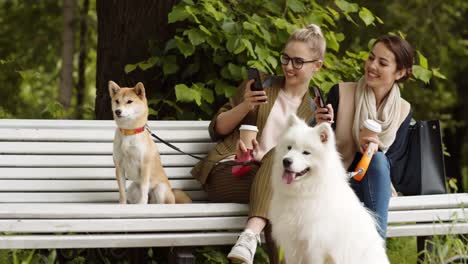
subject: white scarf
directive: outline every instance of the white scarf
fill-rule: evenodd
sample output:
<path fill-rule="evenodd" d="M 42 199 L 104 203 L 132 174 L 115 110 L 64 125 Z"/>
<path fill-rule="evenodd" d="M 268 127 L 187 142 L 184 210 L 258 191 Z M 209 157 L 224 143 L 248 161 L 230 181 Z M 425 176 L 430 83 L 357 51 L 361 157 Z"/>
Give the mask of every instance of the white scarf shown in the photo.
<path fill-rule="evenodd" d="M 379 148 L 385 153 L 395 140 L 397 130 L 398 130 L 400 121 L 401 101 L 399 86 L 395 83 L 380 105 L 379 109 L 376 109 L 376 101 L 374 93 L 372 89 L 366 85 L 365 77 L 362 77 L 358 82 L 355 94 L 355 115 L 352 132 L 355 143 L 359 150 L 359 134 L 360 130 L 363 126 L 364 121 L 368 119 L 372 119 L 380 124 L 382 128 L 382 132 L 378 135 L 380 142 Z"/>

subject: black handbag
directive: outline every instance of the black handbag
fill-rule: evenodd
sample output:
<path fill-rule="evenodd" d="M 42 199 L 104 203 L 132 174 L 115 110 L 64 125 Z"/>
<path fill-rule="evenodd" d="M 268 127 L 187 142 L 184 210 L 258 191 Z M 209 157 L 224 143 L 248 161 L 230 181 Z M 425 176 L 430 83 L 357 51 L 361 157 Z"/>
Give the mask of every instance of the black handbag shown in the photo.
<path fill-rule="evenodd" d="M 441 194 L 446 193 L 445 180 L 445 171 L 442 142 L 440 123 L 439 120 L 431 120 L 427 121 L 418 121 L 410 125 L 407 137 L 406 148 L 402 155 L 393 161 L 391 169 L 391 174 L 392 182 L 396 190 L 404 195 L 412 195 Z"/>

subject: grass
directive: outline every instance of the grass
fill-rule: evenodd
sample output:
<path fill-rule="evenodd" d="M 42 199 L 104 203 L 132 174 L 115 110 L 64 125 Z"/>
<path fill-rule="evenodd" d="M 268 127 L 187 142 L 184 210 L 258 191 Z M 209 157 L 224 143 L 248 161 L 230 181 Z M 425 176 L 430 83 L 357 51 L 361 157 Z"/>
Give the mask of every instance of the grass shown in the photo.
<path fill-rule="evenodd" d="M 411 263 L 412 264 L 417 263 L 417 253 L 416 255 L 417 250 L 416 237 L 398 237 L 394 238 L 387 238 L 387 254 L 390 260 L 390 263 L 407 264 Z"/>
<path fill-rule="evenodd" d="M 63 258 L 64 255 L 68 255 L 66 250 L 0 250 L 0 263 L 24 264 L 55 263 L 77 264 L 86 263 L 137 263 L 160 264 L 167 263 L 167 258 L 165 258 L 165 252 L 158 248 L 151 248 L 147 249 L 139 249 L 138 255 L 147 255 L 135 262 L 134 255 L 132 258 L 131 250 L 123 250 L 128 253 L 116 258 L 112 253 L 112 249 L 82 249 L 80 254 L 74 254 L 77 256 Z M 425 258 L 424 264 L 441 264 L 452 257 L 463 255 L 468 256 L 468 237 L 461 235 L 445 235 L 441 236 L 435 236 L 432 241 L 427 244 L 433 247 L 431 251 L 427 250 L 420 252 Z M 417 255 L 416 237 L 387 238 L 387 253 L 391 263 L 396 264 L 417 263 L 418 253 Z M 231 246 L 220 246 L 218 247 L 201 247 L 196 250 L 195 255 L 197 264 L 228 264 L 230 263 L 226 256 Z M 259 246 L 256 254 L 254 263 L 259 264 L 265 264 L 269 263 L 267 254 L 264 246 Z M 459 263 L 464 263 L 468 264 L 468 262 L 456 262 Z M 63 256 L 59 259 L 57 255 Z"/>

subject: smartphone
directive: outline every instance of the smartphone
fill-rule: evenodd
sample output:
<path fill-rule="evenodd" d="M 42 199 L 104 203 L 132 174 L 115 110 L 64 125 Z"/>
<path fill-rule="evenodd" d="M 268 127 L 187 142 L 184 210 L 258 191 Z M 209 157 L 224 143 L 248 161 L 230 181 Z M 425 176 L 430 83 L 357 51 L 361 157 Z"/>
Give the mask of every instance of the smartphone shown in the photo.
<path fill-rule="evenodd" d="M 254 79 L 253 80 L 255 81 L 251 87 L 251 90 L 254 91 L 262 91 L 263 89 L 262 83 L 260 77 L 259 71 L 257 69 L 253 68 L 248 68 L 247 72 L 247 76 L 248 80 Z"/>
<path fill-rule="evenodd" d="M 313 86 L 314 93 L 317 98 L 318 96 L 319 105 L 321 108 L 325 108 L 326 107 L 324 102 L 322 94 L 319 88 L 315 86 Z"/>

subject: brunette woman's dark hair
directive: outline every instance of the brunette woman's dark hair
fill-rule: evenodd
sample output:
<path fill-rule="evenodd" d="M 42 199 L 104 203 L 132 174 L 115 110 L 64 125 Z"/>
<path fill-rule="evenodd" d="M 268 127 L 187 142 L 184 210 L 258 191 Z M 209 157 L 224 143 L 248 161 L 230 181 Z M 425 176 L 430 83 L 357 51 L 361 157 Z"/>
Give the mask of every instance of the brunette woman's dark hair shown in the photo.
<path fill-rule="evenodd" d="M 406 69 L 406 74 L 396 82 L 402 82 L 406 80 L 411 76 L 414 56 L 414 51 L 410 44 L 406 40 L 394 35 L 383 35 L 376 40 L 373 45 L 374 47 L 378 43 L 382 43 L 394 54 L 397 66 L 397 70 Z"/>

